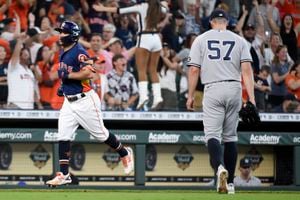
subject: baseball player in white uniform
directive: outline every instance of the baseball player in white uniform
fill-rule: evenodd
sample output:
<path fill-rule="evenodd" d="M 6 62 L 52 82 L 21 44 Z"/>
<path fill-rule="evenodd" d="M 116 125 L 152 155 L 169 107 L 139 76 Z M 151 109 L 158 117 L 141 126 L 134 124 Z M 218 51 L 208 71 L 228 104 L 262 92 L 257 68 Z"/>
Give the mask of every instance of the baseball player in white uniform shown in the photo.
<path fill-rule="evenodd" d="M 105 143 L 113 149 L 119 154 L 123 164 L 125 173 L 130 174 L 134 169 L 133 153 L 131 148 L 123 146 L 113 133 L 109 132 L 104 125 L 101 112 L 101 103 L 99 97 L 92 87 L 90 79 L 92 78 L 95 71 L 89 59 L 86 51 L 78 42 L 80 34 L 80 30 L 77 24 L 71 21 L 64 21 L 59 28 L 54 29 L 60 33 L 60 42 L 63 48 L 60 54 L 60 67 L 58 70 L 58 75 L 62 80 L 62 86 L 59 95 L 63 95 L 65 98 L 60 113 L 58 125 L 59 157 L 60 172 L 58 172 L 54 178 L 46 182 L 47 185 L 52 186 L 62 185 L 71 183 L 71 181 L 69 170 L 70 144 L 76 130 L 80 125 L 95 138 L 100 141 Z"/>
<path fill-rule="evenodd" d="M 224 193 L 234 194 L 234 188 L 233 182 L 237 157 L 237 129 L 239 118 L 238 112 L 241 108 L 242 102 L 241 74 L 249 96 L 249 99 L 255 106 L 253 73 L 251 66 L 252 59 L 250 54 L 250 50 L 245 39 L 230 31 L 226 30 L 228 22 L 228 15 L 223 10 L 217 9 L 211 13 L 210 22 L 212 29 L 202 34 L 196 38 L 191 48 L 188 66 L 189 66 L 188 79 L 189 86 L 188 99 L 186 105 L 188 110 L 193 110 L 193 99 L 196 86 L 199 75 L 204 86 L 205 84 L 203 102 L 203 117 L 204 131 L 211 164 L 215 171 L 217 176 L 217 192 Z M 224 143 L 224 154 L 222 151 L 221 143 Z"/>

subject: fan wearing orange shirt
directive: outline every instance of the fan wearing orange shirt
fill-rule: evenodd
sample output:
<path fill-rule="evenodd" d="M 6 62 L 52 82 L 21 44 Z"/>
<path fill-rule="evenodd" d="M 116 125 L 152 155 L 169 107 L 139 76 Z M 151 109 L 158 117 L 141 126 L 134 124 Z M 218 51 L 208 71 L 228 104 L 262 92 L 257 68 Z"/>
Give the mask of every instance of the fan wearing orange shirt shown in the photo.
<path fill-rule="evenodd" d="M 292 67 L 289 74 L 287 75 L 285 79 L 285 83 L 287 87 L 289 92 L 295 96 L 298 101 L 300 101 L 300 63 L 298 60 Z"/>
<path fill-rule="evenodd" d="M 16 0 L 9 6 L 8 15 L 10 18 L 14 18 L 16 12 L 19 16 L 21 25 L 21 29 L 22 31 L 26 31 L 28 28 L 28 17 L 30 5 L 28 1 L 26 0 Z"/>

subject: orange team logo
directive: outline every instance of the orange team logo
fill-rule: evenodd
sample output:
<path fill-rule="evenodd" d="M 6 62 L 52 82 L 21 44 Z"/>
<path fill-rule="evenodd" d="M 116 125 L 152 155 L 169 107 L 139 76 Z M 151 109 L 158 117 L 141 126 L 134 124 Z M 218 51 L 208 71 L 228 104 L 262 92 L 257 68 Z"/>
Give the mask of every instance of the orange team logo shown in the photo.
<path fill-rule="evenodd" d="M 89 58 L 84 54 L 79 54 L 78 57 L 79 62 L 84 62 Z"/>

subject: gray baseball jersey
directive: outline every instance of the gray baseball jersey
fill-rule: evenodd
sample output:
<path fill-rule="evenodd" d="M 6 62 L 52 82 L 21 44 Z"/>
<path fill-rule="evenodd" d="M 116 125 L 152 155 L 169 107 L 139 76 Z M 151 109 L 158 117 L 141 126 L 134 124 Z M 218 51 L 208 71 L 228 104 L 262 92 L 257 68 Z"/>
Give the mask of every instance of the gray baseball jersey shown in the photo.
<path fill-rule="evenodd" d="M 226 30 L 222 31 L 213 29 L 202 34 L 196 38 L 192 45 L 189 58 L 188 66 L 197 66 L 201 67 L 201 79 L 203 84 L 205 84 L 227 80 L 232 80 L 241 81 L 241 62 L 251 62 L 252 58 L 250 54 L 250 50 L 245 39 L 230 31 Z"/>

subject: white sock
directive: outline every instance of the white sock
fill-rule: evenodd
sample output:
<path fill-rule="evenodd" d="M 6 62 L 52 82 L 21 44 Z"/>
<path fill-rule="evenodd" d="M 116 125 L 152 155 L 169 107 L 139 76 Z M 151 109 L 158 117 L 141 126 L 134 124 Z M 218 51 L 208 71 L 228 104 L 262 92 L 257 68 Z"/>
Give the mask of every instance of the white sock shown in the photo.
<path fill-rule="evenodd" d="M 148 82 L 146 81 L 140 81 L 142 82 L 138 82 L 139 92 L 139 96 L 140 102 L 145 100 L 148 99 Z"/>
<path fill-rule="evenodd" d="M 158 102 L 162 101 L 161 92 L 161 88 L 160 83 L 152 83 L 153 98 L 154 96 L 153 102 Z"/>

